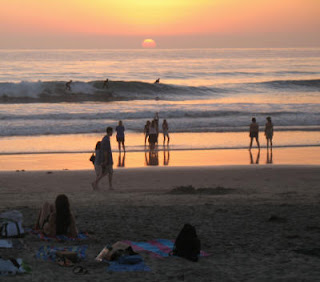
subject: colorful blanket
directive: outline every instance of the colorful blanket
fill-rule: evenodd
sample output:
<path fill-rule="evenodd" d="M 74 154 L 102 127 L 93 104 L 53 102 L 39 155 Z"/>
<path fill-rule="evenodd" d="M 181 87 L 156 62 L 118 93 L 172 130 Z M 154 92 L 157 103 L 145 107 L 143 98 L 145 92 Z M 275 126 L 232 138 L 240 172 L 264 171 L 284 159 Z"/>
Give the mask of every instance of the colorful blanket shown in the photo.
<path fill-rule="evenodd" d="M 79 259 L 85 259 L 86 255 L 86 251 L 88 247 L 89 246 L 83 245 L 85 246 L 71 246 L 65 247 L 45 246 L 41 246 L 38 251 L 36 255 L 36 258 L 47 261 L 56 261 L 56 252 L 59 251 L 65 251 L 76 252 Z"/>
<path fill-rule="evenodd" d="M 173 240 L 163 239 L 156 239 L 151 241 L 143 242 L 137 242 L 125 240 L 123 242 L 130 245 L 134 251 L 139 252 L 144 251 L 150 253 L 153 257 L 160 258 L 168 257 L 170 252 L 172 251 L 174 245 L 174 241 Z M 201 251 L 199 256 L 209 256 L 209 254 L 205 252 Z"/>
<path fill-rule="evenodd" d="M 40 239 L 46 241 L 74 241 L 85 240 L 89 238 L 88 234 L 83 232 L 78 233 L 78 236 L 76 237 L 69 237 L 65 235 L 58 235 L 54 237 L 49 236 L 45 235 L 42 231 L 38 230 L 28 229 L 26 230 L 31 234 L 35 235 Z"/>

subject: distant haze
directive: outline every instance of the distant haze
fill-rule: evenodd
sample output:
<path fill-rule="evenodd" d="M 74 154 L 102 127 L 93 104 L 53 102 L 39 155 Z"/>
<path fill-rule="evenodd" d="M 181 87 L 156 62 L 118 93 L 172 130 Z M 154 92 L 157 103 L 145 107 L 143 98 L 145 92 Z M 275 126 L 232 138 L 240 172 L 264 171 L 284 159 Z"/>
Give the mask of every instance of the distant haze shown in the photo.
<path fill-rule="evenodd" d="M 320 0 L 151 0 L 72 0 L 64 1 L 48 0 L 44 1 L 34 0 L 0 0 L 0 48 L 114 48 L 140 48 L 144 39 L 151 38 L 155 40 L 158 48 L 184 48 L 247 47 L 320 47 Z"/>

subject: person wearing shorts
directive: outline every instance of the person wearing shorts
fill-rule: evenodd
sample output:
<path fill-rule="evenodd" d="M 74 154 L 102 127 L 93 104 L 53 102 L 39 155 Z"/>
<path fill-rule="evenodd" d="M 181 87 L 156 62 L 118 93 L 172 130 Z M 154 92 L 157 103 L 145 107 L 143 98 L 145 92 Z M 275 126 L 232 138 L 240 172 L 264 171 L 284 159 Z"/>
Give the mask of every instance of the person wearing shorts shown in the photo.
<path fill-rule="evenodd" d="M 121 152 L 121 143 L 122 145 L 124 153 L 125 151 L 125 144 L 124 146 L 125 139 L 125 135 L 124 133 L 125 129 L 121 120 L 120 120 L 117 127 L 116 128 L 117 136 L 116 134 L 116 139 L 118 143 L 119 152 Z"/>
<path fill-rule="evenodd" d="M 257 143 L 257 145 L 260 151 L 260 146 L 258 136 L 259 138 L 259 127 L 258 123 L 257 123 L 255 118 L 252 118 L 252 123 L 250 125 L 250 133 L 249 131 L 250 142 L 249 149 L 250 151 L 252 147 L 253 139 L 255 139 Z"/>
<path fill-rule="evenodd" d="M 101 142 L 100 149 L 100 156 L 96 164 L 96 162 L 95 161 L 95 165 L 99 165 L 101 166 L 101 172 L 98 176 L 97 174 L 96 180 L 92 183 L 93 190 L 97 190 L 98 189 L 98 185 L 101 180 L 104 176 L 108 175 L 109 183 L 109 190 L 113 190 L 112 182 L 113 172 L 113 160 L 110 139 L 113 133 L 113 131 L 112 127 L 107 127 L 106 132 L 107 133 L 104 137 Z"/>

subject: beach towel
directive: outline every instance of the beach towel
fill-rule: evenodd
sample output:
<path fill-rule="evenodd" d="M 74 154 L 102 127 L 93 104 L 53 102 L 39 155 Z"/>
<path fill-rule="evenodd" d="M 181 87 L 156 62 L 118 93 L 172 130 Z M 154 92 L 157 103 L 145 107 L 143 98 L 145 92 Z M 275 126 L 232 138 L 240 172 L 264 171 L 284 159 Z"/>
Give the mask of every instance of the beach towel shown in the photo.
<path fill-rule="evenodd" d="M 0 276 L 14 275 L 24 273 L 29 273 L 31 272 L 31 268 L 25 264 L 21 258 L 6 260 L 0 258 Z"/>
<path fill-rule="evenodd" d="M 144 263 L 143 258 L 139 255 L 132 255 L 130 256 L 123 256 L 118 259 L 120 260 L 114 261 L 108 261 L 109 265 L 107 269 L 107 271 L 112 272 L 123 272 L 144 271 L 151 271 L 151 269 Z"/>
<path fill-rule="evenodd" d="M 88 247 L 87 245 L 82 245 L 84 246 L 70 246 L 66 247 L 46 246 L 41 246 L 36 254 L 36 258 L 47 261 L 57 261 L 56 251 L 63 251 L 76 252 L 79 259 L 85 259 L 86 257 L 86 251 Z"/>
<path fill-rule="evenodd" d="M 143 242 L 137 242 L 125 240 L 123 242 L 130 245 L 135 252 L 147 252 L 152 256 L 156 258 L 163 258 L 168 257 L 170 252 L 172 251 L 174 244 L 174 240 L 164 239 L 156 239 L 151 241 Z M 209 254 L 203 251 L 200 251 L 200 256 L 209 256 Z"/>
<path fill-rule="evenodd" d="M 88 234 L 84 232 L 82 232 L 78 233 L 77 237 L 69 237 L 65 235 L 58 235 L 53 237 L 45 235 L 42 231 L 38 230 L 28 229 L 26 230 L 31 234 L 36 235 L 40 240 L 49 241 L 76 241 L 85 240 L 89 238 Z"/>

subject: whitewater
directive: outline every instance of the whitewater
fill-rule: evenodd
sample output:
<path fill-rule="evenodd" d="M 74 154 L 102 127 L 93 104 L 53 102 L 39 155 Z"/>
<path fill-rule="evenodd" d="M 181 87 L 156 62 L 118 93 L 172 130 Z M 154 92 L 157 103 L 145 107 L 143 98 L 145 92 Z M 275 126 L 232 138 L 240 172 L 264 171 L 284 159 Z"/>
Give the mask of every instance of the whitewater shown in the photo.
<path fill-rule="evenodd" d="M 267 116 L 271 116 L 277 132 L 314 132 L 317 137 L 320 130 L 320 48 L 299 49 L 217 49 L 153 50 L 0 50 L 0 138 L 103 133 L 106 126 L 116 126 L 120 119 L 124 122 L 127 133 L 137 134 L 142 133 L 145 122 L 152 119 L 155 113 L 159 112 L 160 120 L 167 119 L 171 132 L 180 133 L 208 132 L 215 133 L 231 133 L 246 132 L 253 116 L 257 118 L 258 123 L 263 127 Z M 319 145 L 320 141 L 315 137 L 308 145 Z M 66 90 L 65 83 L 72 79 L 71 90 Z M 104 81 L 108 78 L 109 82 L 108 87 L 104 87 Z M 160 78 L 160 84 L 154 84 L 156 78 Z"/>

